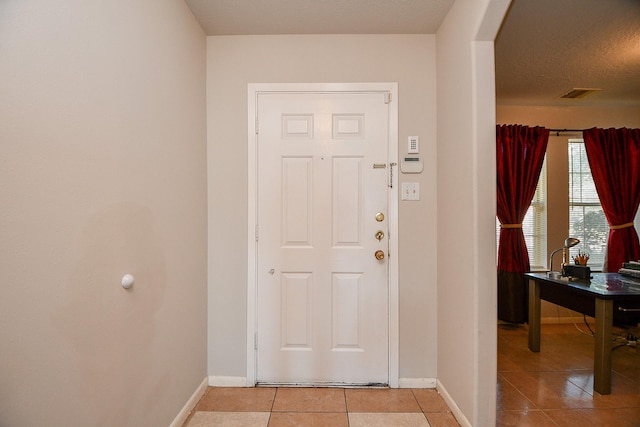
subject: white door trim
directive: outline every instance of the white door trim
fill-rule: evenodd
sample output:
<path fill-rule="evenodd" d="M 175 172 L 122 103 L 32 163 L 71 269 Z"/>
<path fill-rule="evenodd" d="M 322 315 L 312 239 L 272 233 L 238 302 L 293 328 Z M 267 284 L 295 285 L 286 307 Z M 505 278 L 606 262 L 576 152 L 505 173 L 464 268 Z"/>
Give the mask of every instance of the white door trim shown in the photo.
<path fill-rule="evenodd" d="M 267 84 L 248 84 L 248 168 L 248 201 L 247 246 L 248 251 L 247 270 L 247 386 L 256 386 L 256 351 L 257 277 L 256 273 L 257 263 L 256 227 L 257 221 L 257 139 L 256 135 L 257 99 L 259 93 L 274 92 L 385 92 L 391 93 L 391 101 L 389 107 L 389 148 L 388 158 L 390 163 L 398 165 L 398 83 L 267 83 Z M 393 173 L 393 188 L 389 188 L 388 196 L 389 232 L 389 386 L 396 389 L 399 385 L 399 308 L 398 275 L 398 184 L 399 168 L 396 166 L 391 169 Z"/>

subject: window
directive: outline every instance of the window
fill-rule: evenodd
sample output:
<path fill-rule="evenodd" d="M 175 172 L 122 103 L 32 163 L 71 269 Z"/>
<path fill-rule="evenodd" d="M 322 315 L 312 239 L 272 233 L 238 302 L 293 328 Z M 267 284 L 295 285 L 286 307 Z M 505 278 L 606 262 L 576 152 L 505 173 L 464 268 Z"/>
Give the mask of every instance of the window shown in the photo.
<path fill-rule="evenodd" d="M 570 250 L 570 257 L 577 255 L 579 251 L 590 254 L 589 265 L 593 271 L 601 270 L 603 266 L 605 253 L 609 230 L 608 224 L 597 194 L 582 139 L 568 139 L 568 163 L 569 181 L 568 186 L 556 186 L 560 192 L 568 188 L 569 210 L 569 225 L 568 236 L 575 237 L 582 242 Z M 547 254 L 547 183 L 546 162 L 545 158 L 536 191 L 530 207 L 523 221 L 523 231 L 530 259 L 531 271 L 549 269 Z M 635 216 L 635 229 L 640 233 L 640 208 Z M 496 240 L 498 245 L 500 226 L 499 222 L 496 218 Z M 557 259 L 553 266 L 558 269 L 559 264 Z"/>
<path fill-rule="evenodd" d="M 578 251 L 589 253 L 589 265 L 592 270 L 602 270 L 609 231 L 609 227 L 597 194 L 587 157 L 583 139 L 569 139 L 569 215 L 570 221 L 569 236 L 579 238 L 581 243 L 570 250 L 571 257 L 577 255 Z M 640 230 L 640 208 L 635 218 L 636 231 Z"/>
<path fill-rule="evenodd" d="M 543 163 L 539 179 L 531 205 L 526 214 L 522 224 L 522 228 L 530 260 L 530 269 L 533 271 L 546 269 L 547 260 L 546 259 L 547 245 L 546 230 L 547 211 L 546 207 L 547 199 L 546 166 L 546 159 Z M 499 245 L 500 224 L 496 217 L 496 241 Z"/>
<path fill-rule="evenodd" d="M 601 270 L 603 265 L 609 229 L 608 224 L 598 197 L 588 161 L 584 144 L 582 139 L 570 139 L 568 144 L 569 176 L 569 235 L 580 240 L 580 244 L 570 250 L 571 257 L 577 255 L 578 251 L 589 254 L 589 265 L 592 270 Z"/>

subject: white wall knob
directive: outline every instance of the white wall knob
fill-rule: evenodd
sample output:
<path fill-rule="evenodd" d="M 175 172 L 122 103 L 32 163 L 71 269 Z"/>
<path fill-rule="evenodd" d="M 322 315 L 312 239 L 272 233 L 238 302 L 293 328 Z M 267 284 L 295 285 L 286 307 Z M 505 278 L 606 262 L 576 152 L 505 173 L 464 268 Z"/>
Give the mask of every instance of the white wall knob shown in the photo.
<path fill-rule="evenodd" d="M 122 279 L 122 281 L 121 283 L 123 288 L 128 289 L 132 287 L 134 283 L 135 279 L 131 274 L 125 274 Z"/>

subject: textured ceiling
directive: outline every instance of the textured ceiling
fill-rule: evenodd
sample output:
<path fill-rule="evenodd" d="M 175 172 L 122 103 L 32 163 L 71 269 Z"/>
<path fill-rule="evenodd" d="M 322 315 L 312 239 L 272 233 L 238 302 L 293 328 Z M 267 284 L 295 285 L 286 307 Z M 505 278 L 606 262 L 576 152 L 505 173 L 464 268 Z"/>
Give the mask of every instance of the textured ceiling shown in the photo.
<path fill-rule="evenodd" d="M 640 106 L 640 0 L 513 0 L 512 4 L 496 41 L 496 87 L 498 103 L 521 105 L 617 105 Z M 559 99 L 561 95 L 573 88 L 596 88 L 601 89 L 582 99 Z"/>
<path fill-rule="evenodd" d="M 533 105 L 577 105 L 581 106 L 608 105 L 640 106 L 640 0 L 513 0 L 496 42 L 496 90 L 498 104 Z M 185 0 L 208 35 L 330 34 L 435 34 L 455 0 Z M 558 97 L 573 88 L 596 88 L 602 89 L 581 99 L 566 100 Z"/>

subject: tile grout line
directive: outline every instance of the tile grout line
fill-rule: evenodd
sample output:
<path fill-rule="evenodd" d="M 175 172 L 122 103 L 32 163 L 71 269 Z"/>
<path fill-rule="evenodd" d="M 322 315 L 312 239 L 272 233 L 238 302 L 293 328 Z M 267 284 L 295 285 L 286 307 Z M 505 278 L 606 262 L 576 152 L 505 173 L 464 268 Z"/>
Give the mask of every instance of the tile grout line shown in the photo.
<path fill-rule="evenodd" d="M 543 411 L 543 408 L 539 407 L 539 405 L 534 402 L 530 399 L 514 384 L 505 377 L 504 375 L 500 375 L 499 371 L 497 374 L 501 376 L 503 380 L 509 384 L 514 389 L 527 401 L 532 404 L 535 408 L 541 410 L 539 411 Z"/>

